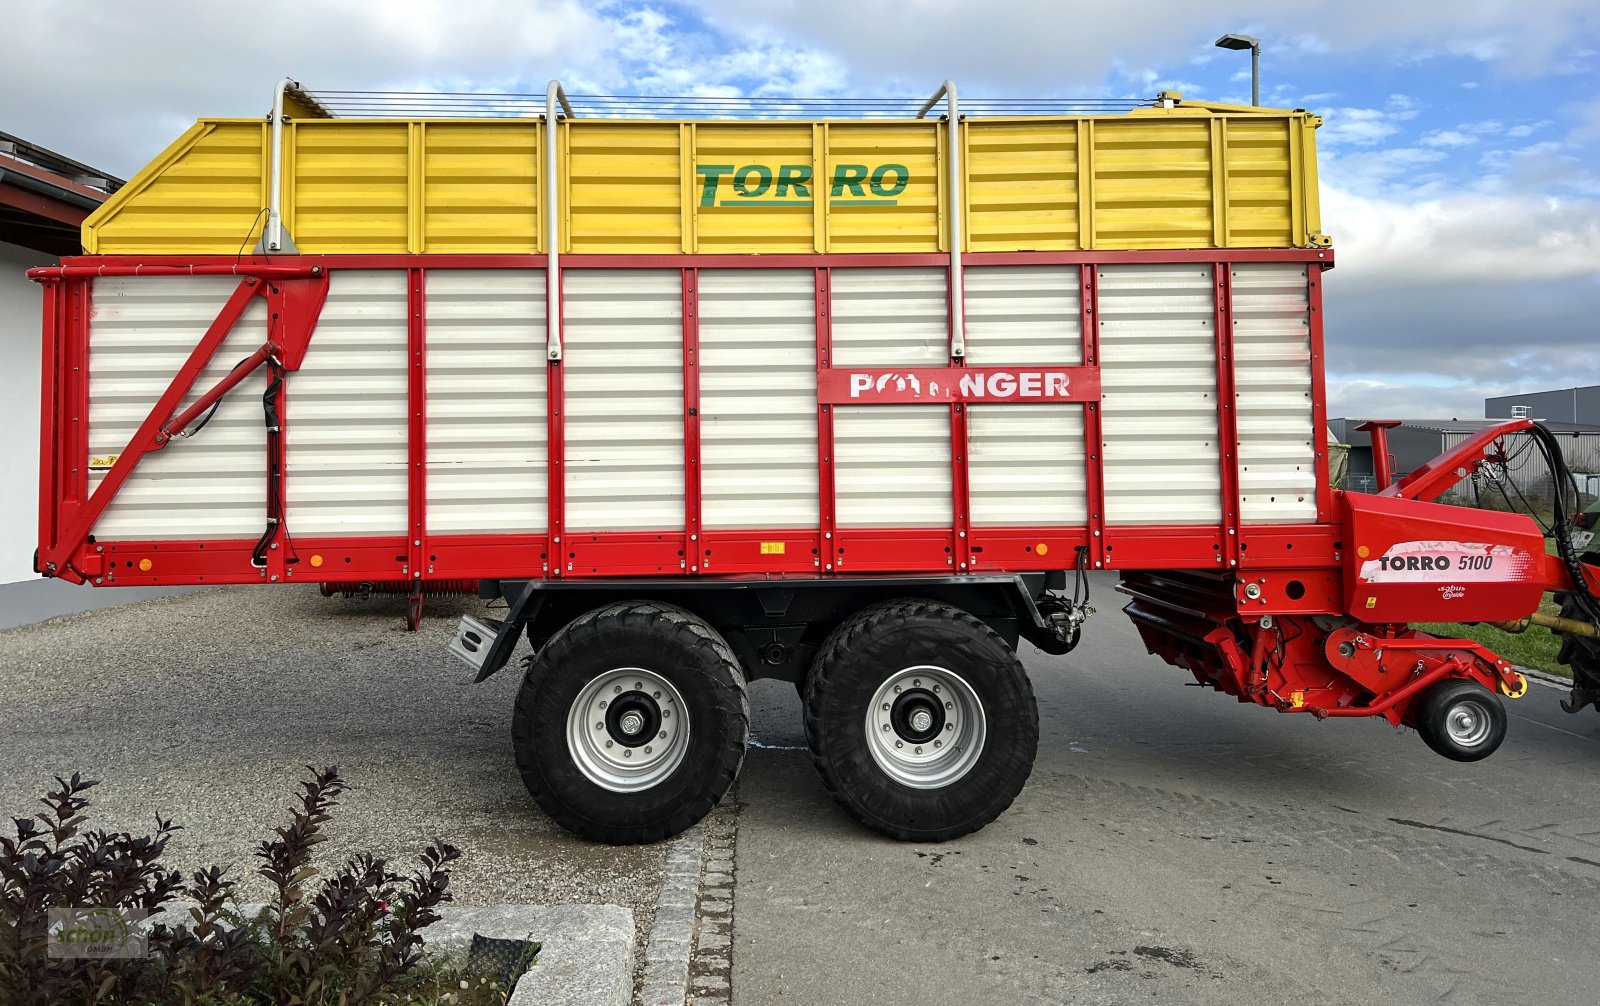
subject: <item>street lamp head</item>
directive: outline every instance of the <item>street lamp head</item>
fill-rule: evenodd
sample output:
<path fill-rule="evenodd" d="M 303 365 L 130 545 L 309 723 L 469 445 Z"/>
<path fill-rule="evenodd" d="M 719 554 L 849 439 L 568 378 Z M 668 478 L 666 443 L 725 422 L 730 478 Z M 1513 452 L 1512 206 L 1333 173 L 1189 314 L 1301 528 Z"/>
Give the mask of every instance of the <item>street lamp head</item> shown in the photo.
<path fill-rule="evenodd" d="M 1222 36 L 1215 43 L 1216 47 L 1232 50 L 1247 50 L 1259 47 L 1259 39 L 1249 35 L 1229 33 Z"/>

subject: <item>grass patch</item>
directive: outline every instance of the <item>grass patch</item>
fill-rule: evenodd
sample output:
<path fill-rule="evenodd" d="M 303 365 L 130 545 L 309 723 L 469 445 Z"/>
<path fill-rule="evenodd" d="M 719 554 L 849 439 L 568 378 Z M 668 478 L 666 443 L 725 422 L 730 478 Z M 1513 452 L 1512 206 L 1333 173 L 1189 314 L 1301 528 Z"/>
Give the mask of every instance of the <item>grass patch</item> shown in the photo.
<path fill-rule="evenodd" d="M 1453 623 L 1415 623 L 1414 627 L 1434 635 L 1449 638 L 1465 638 L 1479 642 L 1500 656 L 1516 664 L 1533 668 L 1570 679 L 1570 669 L 1555 659 L 1561 643 L 1559 637 L 1542 626 L 1531 626 L 1522 633 L 1512 634 L 1482 624 L 1468 625 Z M 1541 612 L 1558 616 L 1559 608 L 1547 594 L 1538 606 Z"/>

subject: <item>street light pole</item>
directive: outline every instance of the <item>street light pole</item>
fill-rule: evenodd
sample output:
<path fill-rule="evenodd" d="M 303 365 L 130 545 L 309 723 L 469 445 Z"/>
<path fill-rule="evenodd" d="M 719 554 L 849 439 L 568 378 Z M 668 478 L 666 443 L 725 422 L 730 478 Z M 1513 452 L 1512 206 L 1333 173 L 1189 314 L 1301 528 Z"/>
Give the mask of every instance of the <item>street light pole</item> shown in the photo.
<path fill-rule="evenodd" d="M 1259 88 L 1260 76 L 1260 40 L 1253 36 L 1232 33 L 1221 36 L 1215 43 L 1216 47 L 1232 50 L 1250 49 L 1252 56 L 1251 78 L 1252 84 L 1252 105 L 1260 107 L 1260 92 Z"/>

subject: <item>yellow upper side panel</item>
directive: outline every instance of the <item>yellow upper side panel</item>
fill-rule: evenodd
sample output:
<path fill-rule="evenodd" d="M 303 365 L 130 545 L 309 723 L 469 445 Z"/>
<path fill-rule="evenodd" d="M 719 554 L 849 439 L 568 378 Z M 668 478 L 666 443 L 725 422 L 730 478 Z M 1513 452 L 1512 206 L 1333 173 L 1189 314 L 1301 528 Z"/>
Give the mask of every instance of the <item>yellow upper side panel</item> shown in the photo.
<path fill-rule="evenodd" d="M 950 202 L 945 122 L 928 120 L 827 122 L 607 120 L 579 119 L 563 123 L 557 135 L 562 252 L 611 254 L 694 253 L 747 254 L 948 251 Z M 1320 241 L 1313 116 L 1297 113 L 1184 107 L 1125 115 L 967 120 L 962 125 L 960 199 L 965 251 L 1304 247 Z M 286 124 L 283 199 L 285 229 L 304 253 L 536 253 L 544 251 L 544 126 L 537 120 L 305 119 Z M 256 120 L 207 120 L 194 127 L 84 224 L 85 248 L 100 253 L 232 254 L 258 237 L 267 200 L 269 127 Z"/>
<path fill-rule="evenodd" d="M 267 200 L 267 126 L 260 120 L 199 122 L 86 219 L 82 227 L 84 250 L 92 254 L 234 254 L 249 250 L 259 236 Z"/>

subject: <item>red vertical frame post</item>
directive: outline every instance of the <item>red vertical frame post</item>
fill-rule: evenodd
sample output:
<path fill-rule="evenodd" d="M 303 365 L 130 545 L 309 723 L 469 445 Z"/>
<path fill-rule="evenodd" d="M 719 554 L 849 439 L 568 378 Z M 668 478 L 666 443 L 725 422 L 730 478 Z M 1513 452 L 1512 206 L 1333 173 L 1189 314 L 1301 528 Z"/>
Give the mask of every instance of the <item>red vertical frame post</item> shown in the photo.
<path fill-rule="evenodd" d="M 1104 395 L 1103 390 L 1100 399 L 1084 403 L 1085 455 L 1085 491 L 1089 533 L 1090 561 L 1095 569 L 1104 569 L 1108 564 L 1105 535 L 1105 497 L 1102 420 L 1101 407 Z M 1098 266 L 1084 263 L 1080 268 L 1080 294 L 1082 365 L 1086 367 L 1098 367 Z"/>
<path fill-rule="evenodd" d="M 564 272 L 559 271 L 556 279 L 558 295 L 556 303 L 546 308 L 554 314 L 546 321 L 561 333 L 562 359 L 547 359 L 547 526 L 548 542 L 545 565 L 547 573 L 558 578 L 563 570 L 562 547 L 565 507 L 564 448 L 564 358 L 569 351 L 564 336 Z"/>
<path fill-rule="evenodd" d="M 59 418 L 57 401 L 60 387 L 61 369 L 65 362 L 64 335 L 61 326 L 60 309 L 63 281 L 47 281 L 42 284 L 42 310 L 41 372 L 42 376 L 40 407 L 39 446 L 38 520 L 37 557 L 45 556 L 53 549 L 56 526 L 56 508 L 61 497 L 59 482 L 62 473 L 57 445 L 61 438 L 57 426 Z"/>
<path fill-rule="evenodd" d="M 700 459 L 700 443 L 698 269 L 685 267 L 681 272 L 683 346 L 684 469 L 684 509 L 685 529 L 684 554 L 687 560 L 687 573 L 698 574 L 704 552 L 699 542 L 702 518 L 702 485 Z"/>
<path fill-rule="evenodd" d="M 426 329 L 426 271 L 421 268 L 410 268 L 408 272 L 408 424 L 408 511 L 407 532 L 408 576 L 411 586 L 407 624 L 414 629 L 421 612 L 421 583 L 426 565 L 427 529 L 426 520 L 427 502 Z"/>
<path fill-rule="evenodd" d="M 970 471 L 968 459 L 969 434 L 967 406 L 956 402 L 951 407 L 950 419 L 952 480 L 952 552 L 958 573 L 968 573 L 972 567 L 970 504 Z M 950 314 L 950 333 L 955 333 L 956 269 L 949 272 L 947 307 Z M 967 349 L 965 345 L 961 357 L 951 357 L 951 367 L 964 368 L 967 362 Z M 962 329 L 965 338 L 965 308 L 964 271 L 960 277 L 963 287 L 961 291 Z"/>
<path fill-rule="evenodd" d="M 1233 320 L 1231 262 L 1218 260 L 1212 264 L 1217 368 L 1218 434 L 1220 474 L 1222 559 L 1228 569 L 1238 569 L 1240 555 L 1240 503 L 1235 362 L 1233 356 Z"/>
<path fill-rule="evenodd" d="M 63 459 L 62 473 L 64 494 L 60 517 L 64 524 L 72 522 L 89 498 L 89 375 L 91 290 L 88 280 L 72 283 L 66 298 L 67 358 L 63 365 L 66 391 L 65 403 L 69 420 L 62 439 Z"/>
<path fill-rule="evenodd" d="M 1332 503 L 1331 468 L 1327 445 L 1328 429 L 1325 375 L 1324 335 L 1322 301 L 1322 275 L 1327 266 L 1323 262 L 1307 263 L 1308 301 L 1308 319 L 1310 362 L 1313 452 L 1316 466 L 1315 479 L 1318 523 L 1329 523 L 1332 519 Z"/>
<path fill-rule="evenodd" d="M 832 572 L 836 553 L 836 494 L 834 452 L 834 419 L 831 405 L 818 403 L 818 462 L 819 526 L 817 552 L 822 572 Z M 815 270 L 815 319 L 817 346 L 817 365 L 819 373 L 831 367 L 831 268 L 820 267 Z"/>

